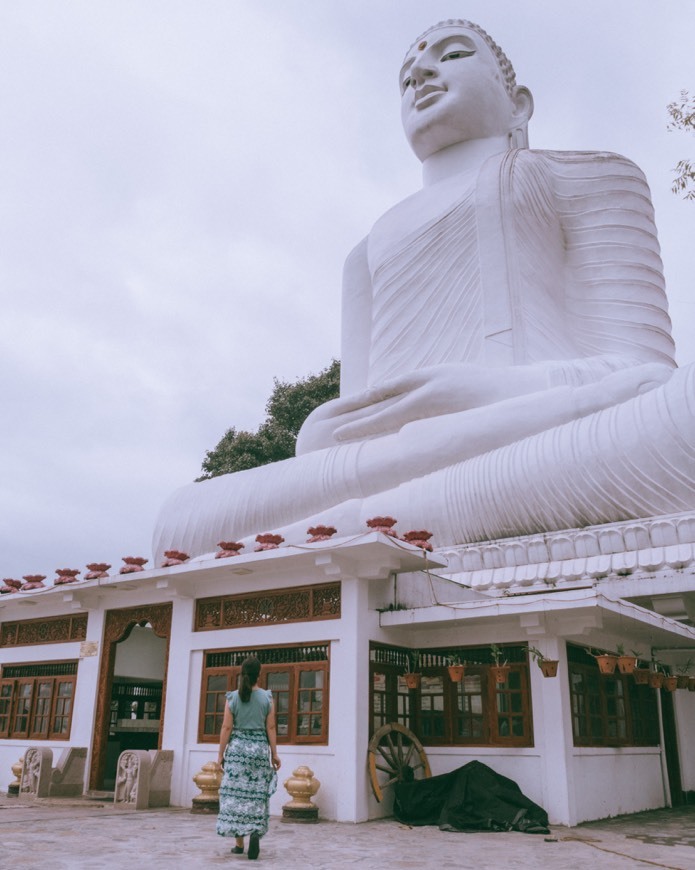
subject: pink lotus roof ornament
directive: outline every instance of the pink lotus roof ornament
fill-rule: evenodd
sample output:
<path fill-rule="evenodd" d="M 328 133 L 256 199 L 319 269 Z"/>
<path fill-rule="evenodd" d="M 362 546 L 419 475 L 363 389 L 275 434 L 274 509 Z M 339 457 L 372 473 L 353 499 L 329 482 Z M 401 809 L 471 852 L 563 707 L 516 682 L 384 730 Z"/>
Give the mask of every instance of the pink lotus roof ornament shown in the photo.
<path fill-rule="evenodd" d="M 145 558 L 128 556 L 130 557 L 122 557 L 122 559 L 125 564 L 120 568 L 119 573 L 122 574 L 129 574 L 144 571 L 143 567 L 149 560 Z"/>
<path fill-rule="evenodd" d="M 34 589 L 45 588 L 43 582 L 46 578 L 46 575 L 24 575 L 23 578 L 24 582 L 21 587 L 22 592 Z"/>
<path fill-rule="evenodd" d="M 394 537 L 398 537 L 397 533 L 392 527 L 396 524 L 397 520 L 389 516 L 378 516 L 366 521 L 367 526 L 375 531 Z"/>
<path fill-rule="evenodd" d="M 240 550 L 245 547 L 244 543 L 232 541 L 220 541 L 217 545 L 220 549 L 215 556 L 216 559 L 232 557 L 240 555 Z"/>
<path fill-rule="evenodd" d="M 337 530 L 334 526 L 316 525 L 318 526 L 307 528 L 307 533 L 310 537 L 308 538 L 307 543 L 313 543 L 327 540 L 331 537 L 336 534 Z"/>
<path fill-rule="evenodd" d="M 429 541 L 433 534 L 425 530 L 414 530 L 406 533 L 402 536 L 402 540 L 429 552 L 432 552 L 433 548 Z"/>
<path fill-rule="evenodd" d="M 85 576 L 85 580 L 101 579 L 109 576 L 107 572 L 111 568 L 110 564 L 101 562 L 99 563 L 94 562 L 86 565 L 88 572 Z"/>
<path fill-rule="evenodd" d="M 180 565 L 187 561 L 191 557 L 186 553 L 175 550 L 169 550 L 164 552 L 165 559 L 160 567 L 170 567 Z"/>
<path fill-rule="evenodd" d="M 6 578 L 1 581 L 5 584 L 0 588 L 0 594 L 9 594 L 16 593 L 22 586 L 22 581 L 16 579 L 10 578 Z"/>
<path fill-rule="evenodd" d="M 279 544 L 283 543 L 285 539 L 280 534 L 264 533 L 256 536 L 255 540 L 260 545 L 254 548 L 254 552 L 259 552 L 278 548 Z"/>
<path fill-rule="evenodd" d="M 77 575 L 81 573 L 78 569 L 56 569 L 56 573 L 58 577 L 54 579 L 54 585 L 62 585 L 79 581 Z"/>

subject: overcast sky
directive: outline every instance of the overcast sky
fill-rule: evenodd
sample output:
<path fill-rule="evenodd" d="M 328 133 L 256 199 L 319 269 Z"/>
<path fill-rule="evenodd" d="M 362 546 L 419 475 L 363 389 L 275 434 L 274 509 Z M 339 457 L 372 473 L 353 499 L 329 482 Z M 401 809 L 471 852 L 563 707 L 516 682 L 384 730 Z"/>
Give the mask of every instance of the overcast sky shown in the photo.
<path fill-rule="evenodd" d="M 467 17 L 486 28 L 512 59 L 519 83 L 532 88 L 536 109 L 530 128 L 531 147 L 623 152 L 644 168 L 653 193 L 680 364 L 695 360 L 695 206 L 670 194 L 671 169 L 681 157 L 695 157 L 695 138 L 666 132 L 666 106 L 684 87 L 695 91 L 695 3 L 690 0 L 537 0 L 448 2 L 401 0 L 26 0 L 0 0 L 0 294 L 0 404 L 3 416 L 0 478 L 0 577 L 16 577 L 105 560 L 118 567 L 121 555 L 150 555 L 150 537 L 158 507 L 170 491 L 198 476 L 204 456 L 230 426 L 257 428 L 275 376 L 288 381 L 318 371 L 339 355 L 340 282 L 343 259 L 383 211 L 420 185 L 420 167 L 400 132 L 397 75 L 404 52 L 423 29 L 446 17 Z"/>

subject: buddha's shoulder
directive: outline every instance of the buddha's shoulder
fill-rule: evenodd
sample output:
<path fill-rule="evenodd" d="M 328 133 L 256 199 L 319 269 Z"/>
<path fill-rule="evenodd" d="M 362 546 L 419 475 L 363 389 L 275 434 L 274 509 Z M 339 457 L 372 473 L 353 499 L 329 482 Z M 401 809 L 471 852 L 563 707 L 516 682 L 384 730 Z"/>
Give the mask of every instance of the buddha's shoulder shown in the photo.
<path fill-rule="evenodd" d="M 637 165 L 627 157 L 613 152 L 601 151 L 566 151 L 521 149 L 515 153 L 515 169 L 538 169 L 542 167 L 552 174 L 559 177 L 591 179 L 597 177 L 605 178 L 610 176 L 634 177 L 643 180 L 644 175 Z"/>

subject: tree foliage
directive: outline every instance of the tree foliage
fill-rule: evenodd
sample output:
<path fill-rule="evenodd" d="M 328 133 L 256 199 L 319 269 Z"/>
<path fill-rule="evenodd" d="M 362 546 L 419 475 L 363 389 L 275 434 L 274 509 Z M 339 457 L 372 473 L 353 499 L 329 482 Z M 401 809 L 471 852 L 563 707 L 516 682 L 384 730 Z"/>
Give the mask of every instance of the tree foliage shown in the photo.
<path fill-rule="evenodd" d="M 688 133 L 695 133 L 695 96 L 690 97 L 688 90 L 682 90 L 680 96 L 680 100 L 668 104 L 667 109 L 671 120 L 667 126 L 668 131 L 680 131 Z M 677 175 L 671 187 L 674 193 L 690 200 L 695 199 L 695 167 L 690 159 L 679 160 L 673 171 Z"/>
<path fill-rule="evenodd" d="M 338 396 L 339 390 L 340 362 L 334 359 L 331 364 L 317 375 L 310 375 L 293 383 L 281 381 L 274 379 L 274 389 L 265 406 L 267 417 L 255 433 L 234 428 L 228 430 L 213 450 L 207 451 L 202 466 L 203 475 L 196 480 L 203 480 L 224 474 L 252 468 L 294 456 L 297 436 L 304 421 L 316 407 Z"/>

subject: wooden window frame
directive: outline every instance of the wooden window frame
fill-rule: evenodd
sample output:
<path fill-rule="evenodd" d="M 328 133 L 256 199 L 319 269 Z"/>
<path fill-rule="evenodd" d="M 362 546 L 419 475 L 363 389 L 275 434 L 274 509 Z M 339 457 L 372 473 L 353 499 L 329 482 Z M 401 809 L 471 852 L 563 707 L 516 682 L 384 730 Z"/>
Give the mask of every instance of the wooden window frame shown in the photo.
<path fill-rule="evenodd" d="M 423 727 L 425 719 L 422 701 L 423 695 L 422 686 L 408 691 L 407 713 L 403 714 L 398 708 L 398 678 L 404 674 L 409 650 L 372 643 L 370 650 L 369 722 L 371 735 L 376 729 L 377 719 L 385 724 L 397 721 L 414 731 L 424 746 L 461 746 L 528 747 L 534 746 L 528 655 L 519 644 L 501 648 L 519 660 L 510 662 L 510 673 L 518 674 L 519 688 L 510 688 L 509 682 L 497 684 L 491 672 L 492 656 L 488 647 L 465 648 L 460 647 L 443 650 L 421 650 L 421 659 L 425 663 L 417 667 L 423 679 L 429 677 L 441 680 L 443 705 L 441 716 L 444 726 L 442 735 L 425 734 Z M 462 737 L 457 732 L 459 714 L 457 702 L 461 684 L 451 681 L 444 661 L 454 652 L 467 662 L 466 676 L 481 675 L 482 737 Z M 509 697 L 513 694 L 521 696 L 520 710 L 510 711 L 509 715 L 522 719 L 523 735 L 503 735 L 499 733 L 500 717 L 507 718 L 507 714 L 497 709 L 500 697 Z M 380 693 L 381 711 L 375 709 L 374 676 L 377 672 L 385 674 L 386 690 Z M 380 650 L 393 662 L 375 660 L 374 652 Z"/>
<path fill-rule="evenodd" d="M 0 739 L 41 740 L 69 740 L 71 729 L 77 678 L 77 662 L 62 663 L 58 665 L 74 665 L 75 672 L 71 674 L 47 674 L 6 676 L 0 675 L 0 692 L 10 692 L 2 698 L 5 709 L 0 720 Z M 62 683 L 72 685 L 68 715 L 61 714 L 61 719 L 67 718 L 67 731 L 55 731 L 56 711 L 59 701 L 59 687 Z M 47 701 L 47 707 L 41 715 L 44 725 L 37 729 L 37 717 L 40 699 L 38 688 L 39 684 L 50 685 L 50 694 L 42 699 Z M 56 663 L 39 663 L 30 665 L 6 665 L 5 670 L 25 670 L 29 671 L 47 666 L 49 668 Z M 26 714 L 20 712 L 22 686 L 31 686 L 28 701 L 28 709 Z M 26 728 L 17 729 L 17 715 L 26 716 Z M 4 720 L 6 727 L 1 727 Z"/>
<path fill-rule="evenodd" d="M 568 644 L 569 687 L 573 742 L 575 747 L 603 747 L 658 746 L 659 742 L 657 705 L 654 690 L 648 686 L 635 684 L 633 676 L 616 673 L 609 675 L 601 674 L 592 656 L 585 649 Z M 623 703 L 623 715 L 617 715 L 610 712 L 611 695 L 606 691 L 609 686 L 620 686 L 621 695 L 617 692 Z M 610 732 L 610 723 L 624 721 L 625 737 L 613 736 Z M 586 686 L 589 681 L 597 687 L 597 691 L 578 691 L 574 679 L 575 675 L 579 677 Z M 600 726 L 600 735 L 593 736 L 591 723 L 592 717 Z M 578 720 L 582 722 L 586 733 L 581 735 Z"/>
<path fill-rule="evenodd" d="M 258 685 L 266 689 L 268 673 L 289 673 L 288 733 L 285 735 L 278 732 L 277 741 L 279 745 L 324 745 L 328 743 L 329 723 L 330 643 L 318 644 L 311 643 L 312 647 L 326 647 L 327 653 L 325 660 L 317 661 L 282 661 L 263 663 Z M 208 652 L 223 653 L 227 652 L 235 654 L 237 650 L 222 650 L 218 651 L 208 651 L 204 655 L 199 706 L 198 741 L 202 743 L 218 743 L 222 719 L 222 714 L 217 711 L 217 705 L 213 711 L 206 710 L 207 700 L 211 695 L 222 696 L 237 688 L 241 670 L 240 663 L 227 666 L 216 666 L 206 667 L 205 663 Z M 321 715 L 321 733 L 300 735 L 298 731 L 298 719 L 305 712 L 298 709 L 300 673 L 318 671 L 323 673 L 322 700 L 322 709 L 314 715 Z M 208 692 L 209 677 L 225 676 L 226 680 L 226 687 L 224 691 Z M 216 727 L 214 733 L 205 733 L 205 719 L 211 716 L 219 720 L 220 729 Z M 302 645 L 288 645 L 277 648 L 288 650 L 301 649 Z M 257 650 L 243 651 L 251 654 Z"/>

